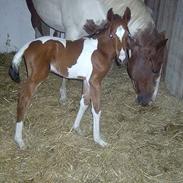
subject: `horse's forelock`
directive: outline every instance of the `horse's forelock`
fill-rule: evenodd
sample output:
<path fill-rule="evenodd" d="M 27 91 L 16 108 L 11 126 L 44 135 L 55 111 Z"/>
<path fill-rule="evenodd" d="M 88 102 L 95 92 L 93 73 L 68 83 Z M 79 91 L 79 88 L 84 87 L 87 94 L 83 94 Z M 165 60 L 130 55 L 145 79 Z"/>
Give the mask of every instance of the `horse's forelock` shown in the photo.
<path fill-rule="evenodd" d="M 137 41 L 142 47 L 149 48 L 154 47 L 158 42 L 162 40 L 162 36 L 152 24 L 149 24 L 147 28 L 146 29 L 142 31 L 143 30 L 139 30 L 139 32 L 134 36 Z"/>

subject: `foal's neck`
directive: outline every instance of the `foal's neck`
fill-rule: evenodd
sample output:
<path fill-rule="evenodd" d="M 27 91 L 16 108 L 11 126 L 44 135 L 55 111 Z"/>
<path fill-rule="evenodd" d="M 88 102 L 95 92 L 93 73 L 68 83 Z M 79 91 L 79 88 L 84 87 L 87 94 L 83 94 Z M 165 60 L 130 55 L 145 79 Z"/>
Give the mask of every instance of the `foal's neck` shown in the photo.
<path fill-rule="evenodd" d="M 102 36 L 98 38 L 98 48 L 102 53 L 102 54 L 106 56 L 108 60 L 113 61 L 116 56 L 116 50 L 114 42 L 115 41 L 114 38 L 106 37 L 106 35 L 104 36 Z"/>

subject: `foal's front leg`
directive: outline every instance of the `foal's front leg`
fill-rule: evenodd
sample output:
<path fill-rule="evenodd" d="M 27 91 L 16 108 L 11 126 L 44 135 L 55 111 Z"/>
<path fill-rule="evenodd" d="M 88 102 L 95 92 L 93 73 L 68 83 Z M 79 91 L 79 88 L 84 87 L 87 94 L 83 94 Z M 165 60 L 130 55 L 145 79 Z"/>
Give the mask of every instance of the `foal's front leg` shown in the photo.
<path fill-rule="evenodd" d="M 93 123 L 93 137 L 95 142 L 104 147 L 105 146 L 108 144 L 101 138 L 100 131 L 100 118 L 101 116 L 100 101 L 101 86 L 100 82 L 96 81 L 91 81 L 91 95 L 92 107 Z"/>

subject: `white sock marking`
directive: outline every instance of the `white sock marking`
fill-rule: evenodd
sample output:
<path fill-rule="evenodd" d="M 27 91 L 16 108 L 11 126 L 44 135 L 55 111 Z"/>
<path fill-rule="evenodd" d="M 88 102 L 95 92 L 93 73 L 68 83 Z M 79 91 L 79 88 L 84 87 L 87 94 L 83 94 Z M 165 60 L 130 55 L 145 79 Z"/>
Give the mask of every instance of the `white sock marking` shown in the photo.
<path fill-rule="evenodd" d="M 25 146 L 22 138 L 23 123 L 22 121 L 16 123 L 15 135 L 14 139 L 17 144 L 18 144 L 20 148 L 23 148 Z"/>
<path fill-rule="evenodd" d="M 93 121 L 93 137 L 95 142 L 102 146 L 106 146 L 107 144 L 106 142 L 101 139 L 100 132 L 100 121 L 101 111 L 97 114 L 95 111 L 94 107 L 93 109 L 93 105 L 92 103 L 92 107 Z"/>
<path fill-rule="evenodd" d="M 66 88 L 66 80 L 67 79 L 63 78 L 62 83 L 60 89 L 60 100 L 61 104 L 63 101 L 64 103 L 67 97 Z"/>
<path fill-rule="evenodd" d="M 83 95 L 80 101 L 80 106 L 79 110 L 77 114 L 77 116 L 74 123 L 73 128 L 76 129 L 80 127 L 80 123 L 84 113 L 88 107 L 89 106 L 84 104 L 84 100 Z"/>

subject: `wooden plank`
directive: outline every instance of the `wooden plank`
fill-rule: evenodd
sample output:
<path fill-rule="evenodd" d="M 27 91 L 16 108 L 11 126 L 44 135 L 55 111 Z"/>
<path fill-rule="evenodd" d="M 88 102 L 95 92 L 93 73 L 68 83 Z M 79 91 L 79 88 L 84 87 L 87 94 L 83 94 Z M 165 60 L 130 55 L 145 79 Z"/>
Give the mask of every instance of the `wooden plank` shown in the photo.
<path fill-rule="evenodd" d="M 169 40 L 168 43 L 168 49 L 169 47 L 172 35 L 173 27 L 173 25 L 177 8 L 177 6 L 178 0 L 161 0 L 159 6 L 159 11 L 157 19 L 157 29 L 160 31 L 166 31 L 166 34 Z"/>
<path fill-rule="evenodd" d="M 167 87 L 171 93 L 172 94 L 180 98 L 183 98 L 183 50 L 182 52 L 183 44 L 183 17 L 182 12 L 183 2 L 182 0 L 178 0 L 177 6 L 177 10 L 175 13 L 175 18 L 174 22 L 175 23 L 171 22 L 168 24 L 172 24 L 168 26 L 173 28 L 171 39 L 169 47 L 168 60 L 167 64 L 165 80 Z"/>
<path fill-rule="evenodd" d="M 159 12 L 160 0 L 146 0 L 144 1 L 147 6 L 152 10 L 152 16 L 155 22 L 155 24 L 157 24 L 157 20 Z"/>

